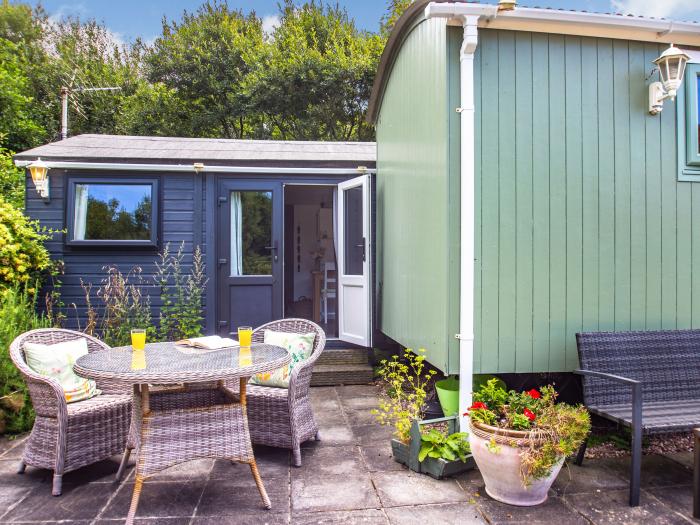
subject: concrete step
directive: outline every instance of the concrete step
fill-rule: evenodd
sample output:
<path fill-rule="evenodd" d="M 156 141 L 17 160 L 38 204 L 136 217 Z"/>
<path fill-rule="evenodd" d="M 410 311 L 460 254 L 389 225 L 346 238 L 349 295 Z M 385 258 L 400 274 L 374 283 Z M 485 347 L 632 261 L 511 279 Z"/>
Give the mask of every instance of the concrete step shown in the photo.
<path fill-rule="evenodd" d="M 319 365 L 340 365 L 363 364 L 368 364 L 368 354 L 366 349 L 362 348 L 348 348 L 346 349 L 324 349 L 316 364 Z"/>
<path fill-rule="evenodd" d="M 371 383 L 373 379 L 373 368 L 366 363 L 364 364 L 315 364 L 311 382 L 311 386 L 323 386 L 346 385 L 367 384 Z"/>

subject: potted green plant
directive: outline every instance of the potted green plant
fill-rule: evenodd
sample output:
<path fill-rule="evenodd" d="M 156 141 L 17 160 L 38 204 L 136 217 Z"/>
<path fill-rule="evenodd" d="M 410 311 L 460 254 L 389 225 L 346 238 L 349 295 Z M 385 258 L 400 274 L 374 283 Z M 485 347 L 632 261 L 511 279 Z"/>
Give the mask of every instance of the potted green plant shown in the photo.
<path fill-rule="evenodd" d="M 380 424 L 393 426 L 392 452 L 395 460 L 406 465 L 412 470 L 425 473 L 439 479 L 472 468 L 474 464 L 470 454 L 467 434 L 455 432 L 456 416 L 427 420 L 422 419 L 427 386 L 436 373 L 434 370 L 425 370 L 424 350 L 419 350 L 417 355 L 407 348 L 402 359 L 395 355 L 389 360 L 382 360 L 377 373 L 386 384 L 386 391 L 378 409 L 372 411 Z M 425 433 L 420 429 L 424 426 L 432 427 Z"/>
<path fill-rule="evenodd" d="M 575 406 L 556 402 L 557 393 L 552 385 L 524 392 L 507 391 L 493 378 L 473 394 L 474 402 L 467 413 L 470 421 L 470 443 L 473 456 L 484 480 L 487 494 L 499 501 L 517 506 L 534 506 L 546 501 L 548 491 L 560 470 L 565 458 L 576 451 L 590 431 L 590 416 L 583 406 Z"/>

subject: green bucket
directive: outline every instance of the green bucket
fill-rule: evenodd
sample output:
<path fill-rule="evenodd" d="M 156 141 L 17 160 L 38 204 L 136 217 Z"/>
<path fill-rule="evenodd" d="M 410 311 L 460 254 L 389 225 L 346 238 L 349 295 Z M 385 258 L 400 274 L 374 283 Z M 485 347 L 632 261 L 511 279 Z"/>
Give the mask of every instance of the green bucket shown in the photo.
<path fill-rule="evenodd" d="M 447 417 L 457 414 L 459 407 L 459 382 L 453 375 L 443 380 L 437 381 L 435 384 L 436 391 L 444 414 Z"/>

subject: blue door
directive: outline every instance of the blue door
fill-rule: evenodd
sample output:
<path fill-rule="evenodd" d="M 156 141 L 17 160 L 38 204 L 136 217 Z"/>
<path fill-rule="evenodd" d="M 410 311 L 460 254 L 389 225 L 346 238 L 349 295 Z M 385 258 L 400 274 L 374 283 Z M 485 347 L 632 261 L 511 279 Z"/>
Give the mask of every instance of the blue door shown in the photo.
<path fill-rule="evenodd" d="M 257 326 L 282 317 L 282 230 L 283 226 L 282 187 L 281 182 L 223 179 L 219 181 L 218 200 L 218 221 L 219 229 L 217 254 L 218 272 L 217 290 L 218 302 L 218 334 L 236 337 L 238 326 Z"/>

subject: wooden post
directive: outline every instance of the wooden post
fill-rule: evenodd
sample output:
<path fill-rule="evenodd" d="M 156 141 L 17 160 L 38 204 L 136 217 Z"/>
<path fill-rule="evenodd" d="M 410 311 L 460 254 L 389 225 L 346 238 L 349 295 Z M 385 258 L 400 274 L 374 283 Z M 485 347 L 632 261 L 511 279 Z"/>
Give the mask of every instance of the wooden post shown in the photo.
<path fill-rule="evenodd" d="M 247 382 L 248 378 L 241 378 L 240 381 L 240 402 L 241 404 L 245 409 L 246 405 L 246 390 Z"/>

